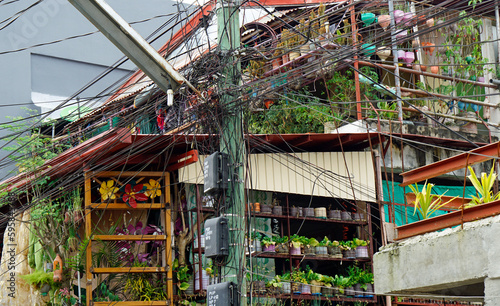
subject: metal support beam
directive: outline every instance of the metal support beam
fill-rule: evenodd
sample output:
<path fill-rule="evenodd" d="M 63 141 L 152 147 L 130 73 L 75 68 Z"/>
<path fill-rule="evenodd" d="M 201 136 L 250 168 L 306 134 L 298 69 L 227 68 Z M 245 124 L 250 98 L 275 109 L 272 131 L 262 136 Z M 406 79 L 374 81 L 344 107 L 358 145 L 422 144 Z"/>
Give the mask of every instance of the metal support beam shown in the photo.
<path fill-rule="evenodd" d="M 403 182 L 399 186 L 405 186 L 439 176 L 471 165 L 489 160 L 500 156 L 500 141 L 492 144 L 481 147 L 446 159 L 409 171 L 400 174 L 403 178 Z"/>
<path fill-rule="evenodd" d="M 197 90 L 178 72 L 150 45 L 119 15 L 103 0 L 67 0 L 76 8 L 118 48 L 130 59 L 166 93 L 170 85 L 173 90 L 177 89 L 184 83 L 194 90 Z"/>
<path fill-rule="evenodd" d="M 399 240 L 447 228 L 463 224 L 465 222 L 469 222 L 500 214 L 500 201 L 495 201 L 489 203 L 483 204 L 468 208 L 462 211 L 457 211 L 419 221 L 409 224 L 397 227 L 398 236 L 395 240 Z"/>
<path fill-rule="evenodd" d="M 440 208 L 440 210 L 447 211 L 456 210 L 461 209 L 462 206 L 471 202 L 472 198 L 466 198 L 447 196 L 442 196 L 441 199 L 440 203 L 446 202 L 451 200 L 451 202 Z M 405 194 L 407 202 L 408 203 L 414 203 L 416 199 L 416 197 L 414 193 L 407 193 Z M 414 207 L 414 205 L 410 204 L 406 206 Z"/>

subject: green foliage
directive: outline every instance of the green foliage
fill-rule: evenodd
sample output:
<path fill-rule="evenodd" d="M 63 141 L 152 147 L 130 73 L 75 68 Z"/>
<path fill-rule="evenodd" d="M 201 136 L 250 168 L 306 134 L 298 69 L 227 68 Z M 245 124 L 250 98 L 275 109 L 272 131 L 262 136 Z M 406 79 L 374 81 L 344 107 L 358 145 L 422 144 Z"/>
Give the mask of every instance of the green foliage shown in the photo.
<path fill-rule="evenodd" d="M 356 238 L 354 238 L 353 241 L 356 246 L 367 246 L 369 242 L 370 241 L 363 240 Z"/>
<path fill-rule="evenodd" d="M 180 267 L 178 261 L 177 257 L 174 261 L 173 265 L 173 269 L 176 274 L 177 280 L 177 285 L 179 289 L 179 290 L 184 291 L 188 289 L 190 285 L 189 282 L 191 277 L 188 266 L 184 266 Z M 209 274 L 213 273 L 213 269 L 211 267 L 206 269 Z"/>
<path fill-rule="evenodd" d="M 98 301 L 119 301 L 121 300 L 118 295 L 116 295 L 110 290 L 105 282 L 103 282 L 97 287 L 95 292 L 96 296 L 93 300 L 97 302 Z"/>
<path fill-rule="evenodd" d="M 267 248 L 270 245 L 275 245 L 276 243 L 276 238 L 272 236 L 264 236 L 261 241 L 263 245 L 264 244 Z"/>
<path fill-rule="evenodd" d="M 434 185 L 426 182 L 422 188 L 421 192 L 417 184 L 409 186 L 416 197 L 416 199 L 413 203 L 415 207 L 414 215 L 418 209 L 423 219 L 429 218 L 434 212 L 438 210 L 442 207 L 449 203 L 456 198 L 456 197 L 446 202 L 442 203 L 441 199 L 444 194 L 439 196 L 430 193 Z"/>
<path fill-rule="evenodd" d="M 282 134 L 293 133 L 323 133 L 324 129 L 324 123 L 335 120 L 337 115 L 333 113 L 330 106 L 320 102 L 319 98 L 312 95 L 305 89 L 298 93 L 292 93 L 281 99 L 270 106 L 269 109 L 252 113 L 249 117 L 248 128 L 250 133 L 259 134 L 273 134 L 278 133 Z"/>
<path fill-rule="evenodd" d="M 53 272 L 45 272 L 41 270 L 40 271 L 36 271 L 30 274 L 24 275 L 22 275 L 18 276 L 29 284 L 39 288 L 44 284 L 48 284 L 52 287 L 54 288 L 58 286 L 58 284 L 53 281 Z"/>
<path fill-rule="evenodd" d="M 493 194 L 492 188 L 496 180 L 497 175 L 494 172 L 494 163 L 488 175 L 482 171 L 481 175 L 481 179 L 479 180 L 474 171 L 472 167 L 468 167 L 470 173 L 471 173 L 468 177 L 475 188 L 479 196 L 472 196 L 472 201 L 466 206 L 473 206 L 494 201 L 500 199 L 500 192 Z"/>
<path fill-rule="evenodd" d="M 157 277 L 148 273 L 134 273 L 127 277 L 125 284 L 125 290 L 130 298 L 131 300 L 148 301 L 152 301 L 165 300 L 167 299 L 164 279 L 162 275 Z M 146 267 L 148 263 L 140 263 L 136 260 L 133 265 L 135 267 Z"/>

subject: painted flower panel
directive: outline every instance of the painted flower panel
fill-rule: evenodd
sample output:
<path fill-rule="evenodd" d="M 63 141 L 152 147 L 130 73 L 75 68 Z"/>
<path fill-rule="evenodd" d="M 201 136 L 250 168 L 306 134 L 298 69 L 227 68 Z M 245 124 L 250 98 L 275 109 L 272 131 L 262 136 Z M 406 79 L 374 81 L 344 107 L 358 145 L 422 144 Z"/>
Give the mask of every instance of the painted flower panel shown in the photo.
<path fill-rule="evenodd" d="M 139 184 L 132 187 L 132 185 L 128 183 L 125 187 L 125 193 L 123 196 L 123 201 L 129 205 L 130 207 L 135 208 L 137 207 L 137 201 L 146 201 L 148 198 L 145 194 L 141 192 L 143 189 L 143 184 Z"/>
<path fill-rule="evenodd" d="M 159 182 L 155 180 L 151 179 L 148 181 L 150 182 L 145 184 L 145 185 L 147 189 L 145 192 L 145 195 L 150 198 L 153 199 L 158 196 L 158 197 L 161 196 L 161 187 Z"/>
<path fill-rule="evenodd" d="M 114 186 L 114 182 L 113 180 L 109 180 L 107 181 L 102 183 L 100 189 L 99 187 L 99 191 L 101 195 L 102 201 L 105 201 L 109 199 L 112 200 L 116 199 L 116 194 L 119 190 L 120 189 Z"/>

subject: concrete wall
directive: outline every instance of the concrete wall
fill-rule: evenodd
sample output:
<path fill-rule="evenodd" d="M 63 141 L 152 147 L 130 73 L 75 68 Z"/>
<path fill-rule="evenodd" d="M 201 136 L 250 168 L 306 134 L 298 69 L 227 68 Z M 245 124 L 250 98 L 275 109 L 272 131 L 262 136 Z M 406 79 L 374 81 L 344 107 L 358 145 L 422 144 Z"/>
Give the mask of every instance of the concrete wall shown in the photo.
<path fill-rule="evenodd" d="M 34 104 L 52 107 L 48 102 L 67 98 L 124 55 L 102 35 L 98 33 L 57 43 L 16 52 L 11 52 L 38 44 L 61 40 L 74 36 L 96 31 L 95 27 L 85 18 L 66 0 L 45 0 L 27 11 L 11 24 L 0 31 L 0 123 L 4 123 L 7 115 L 15 116 L 26 115 L 21 106 L 35 108 Z M 178 12 L 173 1 L 159 0 L 140 1 L 136 0 L 108 0 L 107 2 L 128 22 L 143 20 L 159 15 Z M 82 93 L 79 98 L 93 97 L 105 88 L 136 68 L 132 62 L 127 63 L 94 86 Z M 2 5 L 0 9 L 0 20 L 6 19 L 37 1 L 27 0 Z M 144 38 L 172 17 L 166 16 L 142 23 L 132 25 Z M 152 45 L 158 49 L 168 38 L 169 33 Z M 0 167 L 0 181 L 9 173 L 5 167 Z M 6 152 L 0 149 L 0 160 L 5 156 Z M 0 129 L 0 138 L 8 133 Z M 4 22 L 0 27 L 5 27 Z M 0 141 L 0 146 L 5 144 Z"/>
<path fill-rule="evenodd" d="M 500 247 L 498 240 L 500 236 L 500 215 L 473 222 L 465 223 L 463 231 L 459 227 L 438 232 L 431 233 L 410 238 L 401 242 L 388 245 L 374 255 L 374 265 L 375 287 L 377 294 L 398 294 L 402 295 L 423 294 L 434 294 L 451 295 L 460 298 L 467 296 L 484 296 L 488 306 L 500 305 L 500 262 L 498 258 Z"/>

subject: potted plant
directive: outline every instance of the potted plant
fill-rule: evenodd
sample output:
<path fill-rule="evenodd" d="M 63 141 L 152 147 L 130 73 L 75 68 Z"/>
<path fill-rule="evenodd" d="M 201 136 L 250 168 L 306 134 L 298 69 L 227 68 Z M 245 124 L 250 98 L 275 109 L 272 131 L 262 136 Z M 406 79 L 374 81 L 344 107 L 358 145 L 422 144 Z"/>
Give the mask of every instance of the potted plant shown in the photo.
<path fill-rule="evenodd" d="M 328 211 L 328 219 L 337 220 L 341 220 L 341 211 L 339 210 L 331 209 L 329 210 Z"/>
<path fill-rule="evenodd" d="M 272 236 L 264 236 L 261 241 L 261 245 L 262 243 L 264 245 L 263 250 L 263 252 L 275 252 L 275 246 L 276 242 Z"/>
<path fill-rule="evenodd" d="M 304 207 L 303 210 L 303 215 L 306 217 L 313 217 L 315 216 L 314 212 L 314 208 L 310 207 Z"/>
<path fill-rule="evenodd" d="M 339 293 L 334 289 L 337 289 L 333 286 L 334 284 L 334 277 L 330 276 L 322 275 L 321 278 L 321 282 L 323 283 L 323 287 L 321 288 L 321 292 L 323 296 L 328 297 L 332 297 Z"/>
<path fill-rule="evenodd" d="M 290 238 L 291 243 L 290 254 L 293 255 L 301 255 L 301 248 L 303 244 L 304 240 L 305 237 L 300 236 L 296 234 L 295 234 L 291 237 Z"/>
<path fill-rule="evenodd" d="M 318 240 L 314 238 L 310 238 L 302 237 L 303 238 L 303 242 L 304 254 L 307 255 L 315 255 L 315 249 L 319 244 Z"/>
<path fill-rule="evenodd" d="M 492 189 L 497 176 L 494 172 L 494 163 L 488 175 L 484 172 L 481 173 L 481 179 L 479 180 L 474 171 L 472 167 L 469 166 L 468 169 L 471 174 L 467 176 L 473 185 L 477 192 L 476 196 L 472 196 L 472 201 L 465 206 L 469 207 L 498 200 L 500 197 L 500 192 L 493 194 Z"/>
<path fill-rule="evenodd" d="M 335 241 L 329 241 L 328 246 L 327 244 L 328 253 L 331 258 L 338 258 L 338 259 L 342 258 L 342 251 L 340 247 L 340 243 L 338 241 L 334 240 Z"/>
<path fill-rule="evenodd" d="M 279 275 L 276 275 L 273 279 L 269 280 L 265 285 L 269 294 L 278 294 L 282 292 L 283 283 L 281 280 Z"/>
<path fill-rule="evenodd" d="M 341 241 L 339 244 L 339 246 L 342 250 L 342 254 L 343 258 L 350 259 L 355 259 L 356 257 L 355 252 L 355 248 L 356 246 L 352 240 L 348 241 Z"/>
<path fill-rule="evenodd" d="M 291 282 L 290 284 L 291 277 L 291 273 L 289 272 L 285 272 L 280 278 L 280 279 L 282 283 L 282 292 L 285 294 L 289 294 L 292 292 L 291 289 Z"/>
<path fill-rule="evenodd" d="M 352 213 L 347 211 L 342 211 L 341 214 L 341 220 L 344 221 L 352 221 Z"/>
<path fill-rule="evenodd" d="M 255 232 L 252 232 L 250 241 L 252 252 L 260 252 L 262 251 L 261 240 L 261 235 L 259 232 L 253 231 Z"/>
<path fill-rule="evenodd" d="M 290 275 L 291 285 L 291 291 L 295 294 L 301 294 L 302 292 L 302 284 L 306 284 L 305 273 L 306 272 L 299 270 L 301 269 L 294 269 Z"/>
<path fill-rule="evenodd" d="M 315 247 L 315 252 L 317 256 L 324 257 L 328 257 L 328 246 L 330 242 L 330 241 L 325 235 L 324 239 L 319 242 L 318 246 Z"/>
<path fill-rule="evenodd" d="M 369 258 L 368 249 L 368 245 L 369 241 L 363 240 L 356 238 L 354 238 L 353 241 L 356 246 L 355 250 L 355 254 L 356 258 Z"/>
<path fill-rule="evenodd" d="M 250 207 L 251 211 L 255 213 L 260 212 L 260 203 L 250 203 Z"/>
<path fill-rule="evenodd" d="M 354 214 L 353 212 L 353 217 L 354 221 L 366 221 L 364 214 L 365 213 L 359 212 L 355 212 Z"/>
<path fill-rule="evenodd" d="M 261 204 L 260 207 L 261 213 L 266 214 L 270 214 L 272 213 L 272 209 L 271 205 L 265 204 Z"/>
<path fill-rule="evenodd" d="M 283 215 L 283 208 L 280 204 L 280 202 L 276 199 L 274 199 L 272 203 L 272 214 L 275 215 L 279 216 Z"/>
<path fill-rule="evenodd" d="M 324 219 L 328 218 L 327 217 L 327 212 L 326 207 L 317 207 L 319 208 L 314 208 L 314 217 Z"/>
<path fill-rule="evenodd" d="M 315 295 L 320 295 L 321 293 L 321 286 L 322 288 L 323 284 L 321 281 L 321 274 L 316 273 L 309 268 L 306 271 L 306 280 L 308 285 L 310 285 L 310 294 Z M 302 294 L 306 294 L 303 291 Z"/>
<path fill-rule="evenodd" d="M 292 206 L 290 209 L 290 216 L 297 217 L 302 217 L 303 213 L 302 207 L 298 207 Z"/>
<path fill-rule="evenodd" d="M 437 195 L 431 194 L 432 189 L 434 185 L 426 182 L 420 191 L 417 184 L 413 185 L 409 185 L 410 188 L 415 195 L 415 201 L 412 203 L 415 207 L 414 214 L 419 211 L 423 219 L 427 219 L 435 212 L 442 207 L 454 200 L 456 197 L 446 202 L 442 203 L 441 199 L 444 194 L 439 196 Z"/>
<path fill-rule="evenodd" d="M 372 298 L 374 293 L 374 289 L 373 287 L 374 281 L 374 277 L 372 272 L 365 270 L 364 271 L 360 276 L 359 279 L 360 284 L 361 282 L 361 287 L 364 292 L 363 296 L 366 298 Z"/>
<path fill-rule="evenodd" d="M 276 245 L 275 249 L 278 254 L 288 254 L 290 253 L 290 249 L 289 245 L 290 245 L 288 236 L 284 236 L 286 237 L 275 237 L 274 239 L 276 243 Z"/>
<path fill-rule="evenodd" d="M 349 287 L 351 282 L 350 278 L 345 276 L 343 276 L 335 275 L 334 279 L 333 280 L 333 284 L 337 290 L 338 294 L 342 295 L 346 295 L 345 289 Z"/>

